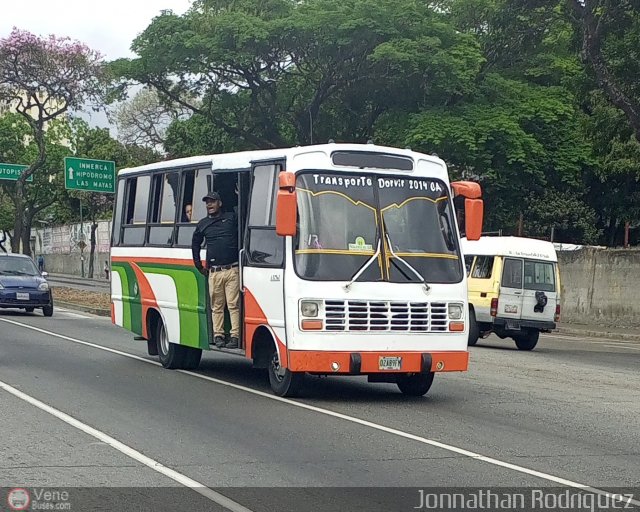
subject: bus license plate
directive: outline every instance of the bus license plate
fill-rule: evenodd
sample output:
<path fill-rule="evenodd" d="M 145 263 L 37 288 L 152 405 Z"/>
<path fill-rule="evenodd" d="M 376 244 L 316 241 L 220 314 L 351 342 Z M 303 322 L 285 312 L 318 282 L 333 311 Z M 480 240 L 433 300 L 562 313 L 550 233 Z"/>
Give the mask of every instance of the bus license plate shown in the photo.
<path fill-rule="evenodd" d="M 385 356 L 387 357 L 379 357 L 379 370 L 400 370 L 402 362 L 402 357 L 395 356 L 393 357 Z"/>
<path fill-rule="evenodd" d="M 16 299 L 19 300 L 29 300 L 30 298 L 30 297 L 29 293 L 16 292 Z"/>

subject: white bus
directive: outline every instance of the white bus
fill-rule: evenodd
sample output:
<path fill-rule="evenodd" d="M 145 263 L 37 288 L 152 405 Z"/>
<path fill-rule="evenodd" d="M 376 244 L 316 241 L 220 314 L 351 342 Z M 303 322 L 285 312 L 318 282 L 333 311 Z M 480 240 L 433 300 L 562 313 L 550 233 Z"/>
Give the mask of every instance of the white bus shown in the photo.
<path fill-rule="evenodd" d="M 328 375 L 367 375 L 371 382 L 394 382 L 404 394 L 422 395 L 429 391 L 435 372 L 466 371 L 468 364 L 467 339 L 467 283 L 446 163 L 434 156 L 376 145 L 329 144 L 192 157 L 122 170 L 118 176 L 111 255 L 112 275 L 112 321 L 147 341 L 148 354 L 157 355 L 165 368 L 196 369 L 204 350 L 215 350 L 247 356 L 257 368 L 267 368 L 272 390 L 283 397 L 299 394 L 305 374 Z M 213 189 L 221 195 L 223 211 L 237 211 L 238 227 L 242 331 L 239 349 L 218 349 L 212 342 L 212 323 L 207 280 L 194 267 L 190 245 L 197 220 L 207 215 L 202 197 Z M 466 206 L 467 238 L 478 238 L 481 232 L 482 204 L 479 185 L 462 182 L 452 185 Z M 191 218 L 183 213 L 191 207 Z"/>

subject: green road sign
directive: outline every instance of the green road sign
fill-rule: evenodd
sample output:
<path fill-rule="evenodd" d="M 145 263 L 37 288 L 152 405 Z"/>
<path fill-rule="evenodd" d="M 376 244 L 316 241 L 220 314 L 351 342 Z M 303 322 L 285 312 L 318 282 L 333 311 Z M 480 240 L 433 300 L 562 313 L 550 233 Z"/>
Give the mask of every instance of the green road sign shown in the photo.
<path fill-rule="evenodd" d="M 21 175 L 24 170 L 29 167 L 25 165 L 10 164 L 6 163 L 0 163 L 0 180 L 10 180 L 17 181 Z M 33 174 L 25 181 L 32 182 L 33 180 Z"/>
<path fill-rule="evenodd" d="M 65 185 L 66 189 L 75 190 L 82 190 L 103 193 L 114 193 L 116 174 L 115 162 L 99 160 L 66 157 L 64 158 L 65 174 Z"/>

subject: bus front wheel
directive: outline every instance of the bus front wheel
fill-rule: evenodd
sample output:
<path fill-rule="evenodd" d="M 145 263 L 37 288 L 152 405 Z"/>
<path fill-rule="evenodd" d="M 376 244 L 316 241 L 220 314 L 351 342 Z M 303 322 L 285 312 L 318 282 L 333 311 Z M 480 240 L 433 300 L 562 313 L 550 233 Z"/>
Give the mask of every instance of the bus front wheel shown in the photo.
<path fill-rule="evenodd" d="M 410 396 L 423 396 L 429 391 L 434 379 L 434 372 L 430 372 L 428 373 L 421 373 L 398 375 L 397 382 L 398 387 L 403 394 Z"/>
<path fill-rule="evenodd" d="M 300 393 L 304 379 L 304 373 L 296 372 L 292 372 L 280 365 L 278 351 L 274 350 L 271 357 L 268 368 L 268 374 L 271 387 L 275 394 L 282 397 L 295 397 Z"/>
<path fill-rule="evenodd" d="M 475 315 L 475 311 L 471 308 L 469 310 L 469 323 L 468 342 L 468 346 L 475 346 L 479 338 L 480 334 L 479 328 L 476 319 Z"/>

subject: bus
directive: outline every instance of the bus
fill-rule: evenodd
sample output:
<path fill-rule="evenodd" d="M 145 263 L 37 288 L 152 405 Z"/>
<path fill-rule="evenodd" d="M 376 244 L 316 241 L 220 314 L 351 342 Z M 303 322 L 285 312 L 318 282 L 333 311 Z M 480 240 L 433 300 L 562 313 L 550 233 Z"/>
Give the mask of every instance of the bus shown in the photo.
<path fill-rule="evenodd" d="M 370 382 L 395 383 L 404 395 L 422 396 L 430 389 L 435 373 L 468 370 L 467 333 L 467 283 L 454 198 L 462 205 L 467 239 L 479 238 L 482 226 L 482 203 L 480 186 L 469 181 L 450 184 L 446 164 L 436 156 L 371 144 L 330 144 L 191 157 L 120 170 L 118 175 L 110 252 L 112 321 L 147 342 L 148 355 L 157 356 L 166 369 L 197 369 L 204 349 L 241 355 L 251 360 L 254 367 L 266 369 L 273 392 L 280 396 L 296 396 L 302 391 L 305 375 L 366 375 Z M 207 279 L 193 266 L 191 244 L 196 222 L 207 215 L 203 198 L 208 191 L 217 191 L 222 200 L 222 211 L 237 212 L 241 309 L 241 337 L 238 349 L 217 348 L 213 343 L 211 310 Z"/>

